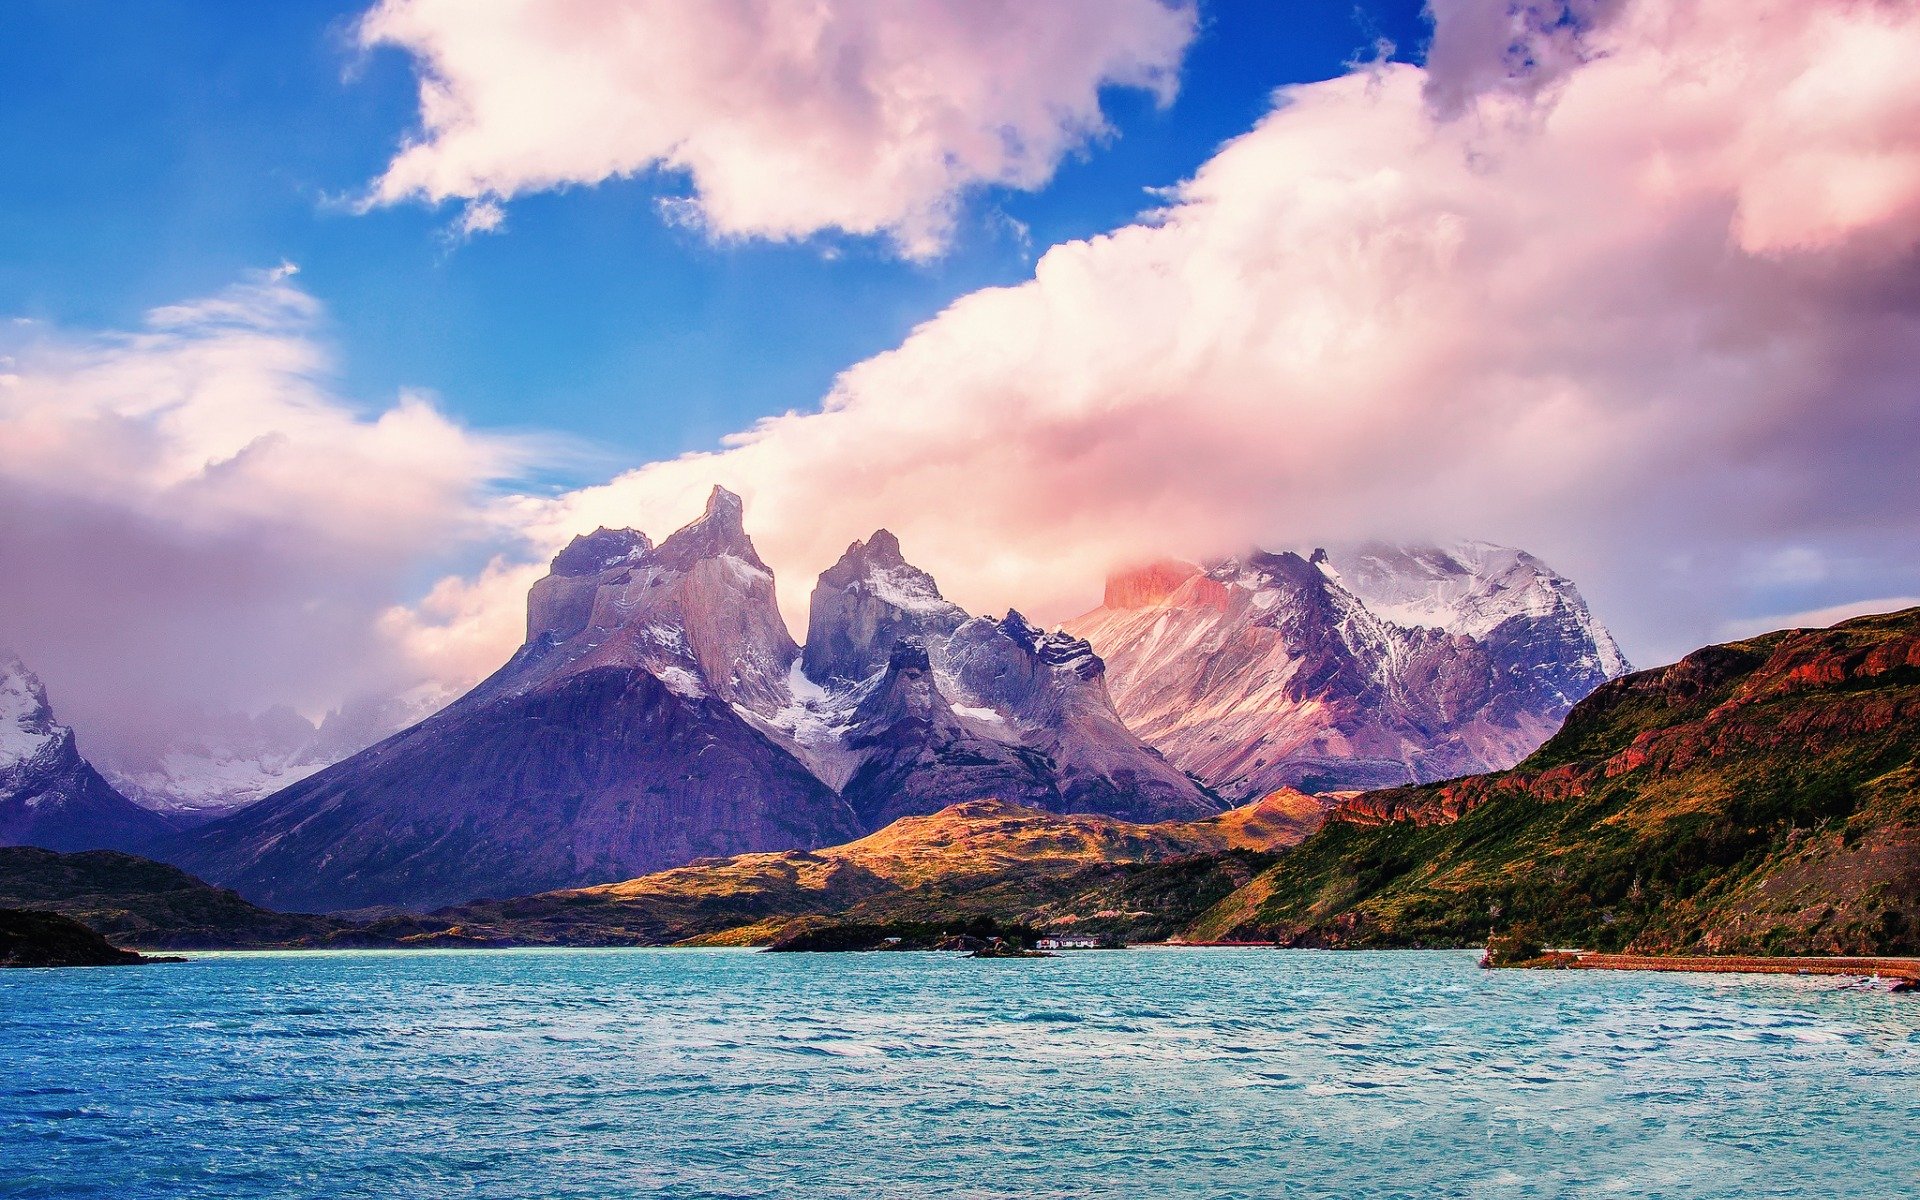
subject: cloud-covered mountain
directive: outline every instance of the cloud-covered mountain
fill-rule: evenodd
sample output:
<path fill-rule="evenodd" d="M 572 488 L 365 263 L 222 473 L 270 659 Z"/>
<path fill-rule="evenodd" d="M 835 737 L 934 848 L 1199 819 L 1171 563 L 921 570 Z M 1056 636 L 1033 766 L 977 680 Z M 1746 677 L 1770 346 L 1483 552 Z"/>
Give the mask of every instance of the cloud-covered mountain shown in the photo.
<path fill-rule="evenodd" d="M 103 776 L 132 801 L 177 822 L 205 821 L 232 812 L 313 774 L 427 717 L 454 697 L 437 685 L 424 685 L 393 696 L 362 695 L 332 710 L 317 724 L 283 705 L 258 714 L 230 713 L 193 722 L 194 732 L 96 762 Z"/>
<path fill-rule="evenodd" d="M 1366 545 L 1333 554 L 1253 553 L 1206 566 L 1165 561 L 1111 578 L 1103 606 L 1068 624 L 1106 658 L 1117 707 L 1131 728 L 1229 798 L 1249 799 L 1285 786 L 1319 790 L 1389 786 L 1509 767 L 1548 738 L 1574 703 L 1628 667 L 1610 634 L 1591 614 L 1573 583 L 1524 551 L 1472 542 L 1451 547 Z"/>
<path fill-rule="evenodd" d="M 123 797 L 79 754 L 73 730 L 57 722 L 40 679 L 15 657 L 0 653 L 0 845 L 31 845 L 53 850 L 130 849 L 143 847 L 167 831 L 167 822 Z"/>

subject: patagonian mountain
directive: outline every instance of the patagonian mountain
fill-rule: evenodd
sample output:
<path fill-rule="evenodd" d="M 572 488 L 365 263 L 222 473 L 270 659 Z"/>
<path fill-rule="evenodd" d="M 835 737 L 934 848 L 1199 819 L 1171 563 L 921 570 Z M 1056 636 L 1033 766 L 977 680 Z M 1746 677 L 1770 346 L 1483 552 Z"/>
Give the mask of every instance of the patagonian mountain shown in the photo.
<path fill-rule="evenodd" d="M 1115 705 L 1128 726 L 1178 766 L 1234 801 L 1288 787 L 1317 791 L 1384 787 L 1510 767 L 1548 738 L 1577 700 L 1629 668 L 1609 633 L 1592 615 L 1573 583 L 1527 553 L 1481 542 L 1447 548 L 1370 545 L 1331 554 L 1255 553 L 1206 565 L 1164 561 L 1110 578 L 1102 607 L 1066 624 L 1105 660 Z"/>
<path fill-rule="evenodd" d="M 499 671 L 438 714 L 340 763 L 166 845 L 162 857 L 274 909 L 326 911 L 381 906 L 423 910 L 478 896 L 516 894 L 627 877 L 706 856 L 831 845 L 861 832 L 847 803 L 742 712 L 784 704 L 798 650 L 777 613 L 773 578 L 744 531 L 740 498 L 716 487 L 701 517 L 656 546 L 639 531 L 602 529 L 573 540 L 530 594 L 526 644 Z"/>
<path fill-rule="evenodd" d="M 283 909 L 330 911 L 371 907 L 423 910 L 478 896 L 521 894 L 628 877 L 710 856 L 820 847 L 959 802 L 991 798 L 1062 812 L 1097 812 L 1141 820 L 1204 817 L 1222 806 L 1125 728 L 1105 691 L 1104 666 L 1083 640 L 1037 629 L 1014 612 L 999 620 L 973 617 L 943 599 L 930 576 L 907 563 L 885 530 L 854 546 L 817 584 L 805 654 L 779 616 L 774 578 L 745 532 L 740 498 L 716 488 L 702 517 L 656 545 L 641 531 L 601 529 L 574 539 L 530 591 L 525 644 L 494 676 L 425 721 L 234 814 L 167 843 L 163 856 L 256 902 Z"/>
<path fill-rule="evenodd" d="M 346 758 L 432 714 L 459 693 L 440 684 L 423 683 L 398 694 L 368 694 L 350 698 L 316 723 L 282 704 L 254 714 L 240 712 L 202 713 L 189 734 L 157 737 L 146 744 L 117 746 L 112 755 L 96 755 L 95 766 L 116 789 L 140 806 L 159 813 L 179 828 L 199 824 L 243 807 Z"/>
<path fill-rule="evenodd" d="M 73 730 L 56 720 L 42 681 L 16 657 L 0 654 L 0 846 L 36 846 L 54 850 L 129 849 L 144 846 L 169 831 L 164 819 L 132 803 L 112 786 L 80 755 Z"/>
<path fill-rule="evenodd" d="M 932 813 L 957 802 L 990 797 L 1058 812 L 1093 812 L 1144 821 L 1194 818 L 1218 811 L 1223 806 L 1126 728 L 1106 691 L 1104 665 L 1083 639 L 1039 630 L 1016 611 L 998 619 L 972 616 L 943 598 L 932 576 L 905 561 L 897 538 L 884 529 L 853 545 L 821 577 L 812 595 L 807 646 L 790 680 L 788 705 L 758 714 L 765 728 L 782 738 L 849 802 L 865 828 L 876 829 L 902 816 Z"/>
<path fill-rule="evenodd" d="M 1351 797 L 1334 808 L 1323 829 L 1202 919 L 1194 936 L 1264 936 L 1303 946 L 1479 945 L 1492 932 L 1520 931 L 1544 944 L 1656 953 L 1909 954 L 1920 950 L 1920 608 L 1794 631 L 1701 649 L 1672 665 L 1605 683 L 1573 709 L 1561 731 L 1514 770 Z"/>

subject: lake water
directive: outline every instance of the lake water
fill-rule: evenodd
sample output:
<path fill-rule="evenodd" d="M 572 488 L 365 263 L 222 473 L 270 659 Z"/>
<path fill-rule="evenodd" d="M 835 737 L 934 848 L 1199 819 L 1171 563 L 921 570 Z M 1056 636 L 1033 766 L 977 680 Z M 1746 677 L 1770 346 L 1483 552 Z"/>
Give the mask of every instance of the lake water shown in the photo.
<path fill-rule="evenodd" d="M 1920 1158 L 1920 1000 L 1835 992 L 1825 980 L 1643 974 L 1480 972 L 1471 954 L 1200 951 L 1087 952 L 1041 961 L 978 961 L 933 954 L 769 955 L 735 951 L 550 951 L 201 955 L 178 967 L 0 973 L 0 1195 L 41 1197 L 1165 1197 L 1876 1196 L 1909 1193 Z"/>

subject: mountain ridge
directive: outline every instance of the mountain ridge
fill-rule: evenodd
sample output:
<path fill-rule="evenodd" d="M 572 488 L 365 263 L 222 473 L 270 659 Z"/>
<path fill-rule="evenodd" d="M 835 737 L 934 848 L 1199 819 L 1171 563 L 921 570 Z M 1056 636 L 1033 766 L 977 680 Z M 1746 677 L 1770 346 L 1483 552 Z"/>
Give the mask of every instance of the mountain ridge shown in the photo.
<path fill-rule="evenodd" d="M 1317 834 L 1199 924 L 1201 935 L 1271 937 L 1290 944 L 1359 946 L 1476 944 L 1500 928 L 1519 927 L 1552 944 L 1653 953 L 1908 953 L 1920 948 L 1920 653 L 1920 608 L 1702 648 L 1669 666 L 1612 680 L 1576 706 L 1560 732 L 1514 770 L 1345 798 Z"/>
<path fill-rule="evenodd" d="M 1526 552 L 1475 542 L 1454 547 L 1391 547 L 1379 542 L 1336 553 L 1255 552 L 1202 565 L 1168 559 L 1111 575 L 1101 607 L 1066 623 L 1107 659 L 1116 707 L 1125 720 L 1175 764 L 1233 800 L 1292 785 L 1316 791 L 1390 786 L 1512 765 L 1550 735 L 1572 704 L 1627 663 L 1571 583 Z"/>

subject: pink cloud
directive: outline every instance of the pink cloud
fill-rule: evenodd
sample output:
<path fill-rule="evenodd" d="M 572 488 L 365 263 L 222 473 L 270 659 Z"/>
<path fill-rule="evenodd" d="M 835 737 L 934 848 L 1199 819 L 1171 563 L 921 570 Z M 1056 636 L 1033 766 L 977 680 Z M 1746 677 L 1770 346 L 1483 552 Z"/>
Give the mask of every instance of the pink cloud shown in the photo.
<path fill-rule="evenodd" d="M 313 331 L 320 307 L 281 270 L 260 273 L 212 297 L 153 310 L 142 329 L 81 334 L 27 323 L 6 329 L 0 404 L 0 640 L 26 657 L 58 693 L 63 717 L 84 729 L 90 752 L 104 754 L 173 732 L 226 708 L 257 710 L 284 701 L 317 714 L 354 692 L 406 686 L 424 669 L 380 627 L 380 617 L 426 562 L 447 562 L 498 535 L 481 510 L 484 491 L 547 449 L 536 442 L 475 434 L 450 421 L 423 397 L 404 394 L 383 410 L 367 411 L 332 390 L 330 355 Z"/>
<path fill-rule="evenodd" d="M 591 184 L 657 169 L 685 174 L 693 194 L 666 207 L 668 215 L 723 237 L 800 238 L 826 229 L 887 236 L 912 258 L 936 254 L 950 234 L 957 204 L 968 191 L 989 184 L 1030 190 L 1046 182 L 1064 155 L 1105 133 L 1099 91 L 1108 86 L 1140 87 L 1168 100 L 1196 21 L 1192 5 L 1158 0 L 1057 0 L 1043 5 L 1004 0 L 859 0 L 831 5 L 762 0 L 686 4 L 670 0 L 384 0 L 360 22 L 362 43 L 403 47 L 419 61 L 422 134 L 403 147 L 373 188 L 371 202 L 470 200 L 463 231 L 489 230 L 500 222 L 498 201 L 528 192 Z"/>
<path fill-rule="evenodd" d="M 854 539 L 887 525 L 966 607 L 1063 618 L 1096 602 L 1106 569 L 1136 559 L 1369 537 L 1474 535 L 1529 547 L 1577 580 L 1636 662 L 1651 663 L 1721 635 L 1732 616 L 1911 593 L 1920 582 L 1920 403 L 1920 135 L 1908 65 L 1920 60 L 1920 8 L 1894 3 L 1706 0 L 1682 8 L 1641 0 L 1550 27 L 1556 53 L 1523 55 L 1543 81 L 1477 71 L 1494 42 L 1461 41 L 1442 105 L 1427 70 L 1391 65 L 1284 91 L 1258 127 L 1225 146 L 1148 219 L 1046 252 L 1028 283 L 966 295 L 891 351 L 848 368 L 817 410 L 766 419 L 713 452 L 657 463 L 558 498 L 490 492 L 534 447 L 465 432 L 417 397 L 369 414 L 332 392 L 314 302 L 282 275 L 159 312 L 140 331 L 84 335 L 16 329 L 0 374 L 0 560 L 35 568 L 0 573 L 0 627 L 76 711 L 121 724 L 184 703 L 324 706 L 373 681 L 468 680 L 502 662 L 520 636 L 526 584 L 567 537 L 604 523 L 664 532 L 693 516 L 715 481 L 747 496 L 749 525 L 799 627 L 812 577 Z M 482 548 L 500 555 L 478 576 L 448 575 L 422 602 L 402 603 L 423 565 Z M 1461 8 L 1439 5 L 1438 47 Z"/>
<path fill-rule="evenodd" d="M 1835 559 L 1896 569 L 1920 542 L 1910 491 L 1920 439 L 1912 388 L 1920 373 L 1920 312 L 1915 311 L 1919 133 L 1909 64 L 1920 60 L 1920 11 L 1896 4 L 1711 1 L 1676 9 L 1650 1 L 1610 6 L 1551 57 L 1551 87 L 1480 85 L 1437 108 L 1426 71 L 1391 65 L 1281 92 L 1271 115 L 1218 153 L 1149 220 L 1046 252 L 1029 283 L 965 296 L 893 350 L 846 370 L 819 412 L 771 417 L 716 452 L 648 466 L 564 498 L 522 500 L 511 515 L 543 546 L 600 523 L 663 529 L 685 518 L 716 479 L 748 496 L 750 520 L 797 619 L 809 578 L 853 538 L 887 524 L 963 603 L 1065 616 L 1091 601 L 1107 566 L 1136 557 L 1383 535 L 1472 534 L 1531 546 L 1583 582 L 1639 658 L 1653 661 L 1706 639 L 1761 581 L 1735 569 L 1781 545 L 1812 544 Z M 1457 7 L 1438 7 L 1442 41 Z"/>

